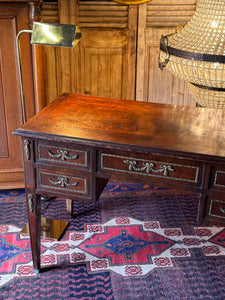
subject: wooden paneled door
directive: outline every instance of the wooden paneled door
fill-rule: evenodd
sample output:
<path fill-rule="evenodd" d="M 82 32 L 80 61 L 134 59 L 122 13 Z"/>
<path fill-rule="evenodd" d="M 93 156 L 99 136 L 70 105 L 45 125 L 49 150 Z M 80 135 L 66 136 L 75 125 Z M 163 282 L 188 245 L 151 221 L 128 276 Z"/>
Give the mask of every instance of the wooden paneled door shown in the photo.
<path fill-rule="evenodd" d="M 174 32 L 176 27 L 181 24 L 185 24 L 193 15 L 196 5 L 196 0 L 153 0 L 145 4 L 135 5 L 122 5 L 112 0 L 60 0 L 53 2 L 44 2 L 43 11 L 43 17 L 45 22 L 57 22 L 78 24 L 84 36 L 74 50 L 46 48 L 47 68 L 47 85 L 48 103 L 64 92 L 69 92 L 118 98 L 123 99 L 128 98 L 137 100 L 195 106 L 195 102 L 188 91 L 187 83 L 175 77 L 167 70 L 161 71 L 158 66 L 159 43 L 161 35 L 165 35 Z"/>
<path fill-rule="evenodd" d="M 125 99 L 135 99 L 136 52 L 137 16 L 138 7 L 135 5 L 130 6 L 122 5 L 110 0 L 100 1 L 90 1 L 64 0 L 58 2 L 59 22 L 64 23 L 77 24 L 82 32 L 83 36 L 78 45 L 73 49 L 46 49 L 47 67 L 47 86 L 48 102 L 50 102 L 58 95 L 64 92 L 71 92 L 75 93 Z M 43 5 L 44 17 L 44 21 L 52 21 L 52 15 L 49 8 L 56 8 L 56 4 L 52 3 L 47 3 Z M 57 19 L 55 12 L 54 19 Z"/>
<path fill-rule="evenodd" d="M 28 1 L 13 1 L 7 2 L 0 1 L 0 189 L 17 188 L 24 187 L 24 180 L 22 154 L 19 138 L 12 135 L 12 132 L 22 124 L 22 116 L 20 91 L 17 60 L 16 51 L 16 33 L 23 29 L 28 29 L 34 8 L 39 1 L 33 1 L 28 4 Z M 29 46 L 29 36 L 21 36 L 20 44 L 21 48 L 24 91 L 26 102 L 26 106 L 27 118 L 31 117 L 35 112 L 35 101 L 32 76 L 32 67 L 31 50 Z"/>
<path fill-rule="evenodd" d="M 137 66 L 136 95 L 136 100 L 145 101 L 192 106 L 195 106 L 195 102 L 191 96 L 188 89 L 187 83 L 173 76 L 168 70 L 164 69 L 163 71 L 159 69 L 158 64 L 159 46 L 161 35 L 166 35 L 175 32 L 176 27 L 179 25 L 184 25 L 192 16 L 196 7 L 196 0 L 153 0 L 150 2 L 139 6 L 138 33 Z"/>

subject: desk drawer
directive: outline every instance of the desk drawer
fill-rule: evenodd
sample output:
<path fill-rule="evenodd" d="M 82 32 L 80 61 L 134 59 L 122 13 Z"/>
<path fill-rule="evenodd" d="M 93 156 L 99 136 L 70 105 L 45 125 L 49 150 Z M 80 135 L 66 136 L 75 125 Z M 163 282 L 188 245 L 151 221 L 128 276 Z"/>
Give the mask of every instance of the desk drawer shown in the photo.
<path fill-rule="evenodd" d="M 209 216 L 211 216 L 224 219 L 225 221 L 225 201 L 220 200 L 216 199 L 211 199 L 210 205 Z"/>
<path fill-rule="evenodd" d="M 150 177 L 158 181 L 168 181 L 187 185 L 196 186 L 201 186 L 201 181 L 202 171 L 203 165 L 194 161 L 185 159 L 168 157 L 163 155 L 156 155 L 124 152 L 113 154 L 113 152 L 102 151 L 99 158 L 100 164 L 99 172 L 103 172 L 112 173 L 118 172 L 129 175 L 133 175 L 136 177 Z"/>
<path fill-rule="evenodd" d="M 37 185 L 37 189 L 45 191 L 52 191 L 60 193 L 77 195 L 86 196 L 90 196 L 90 177 L 87 172 L 87 174 L 80 174 L 75 172 L 71 172 L 60 170 L 53 168 L 37 168 L 36 173 Z"/>
<path fill-rule="evenodd" d="M 90 151 L 86 149 L 83 149 L 76 145 L 74 146 L 70 144 L 69 145 L 65 144 L 61 144 L 59 145 L 54 143 L 50 143 L 46 144 L 42 142 L 41 142 L 37 144 L 37 150 L 36 161 L 42 163 L 52 163 L 62 165 L 69 165 L 72 167 L 79 168 L 88 169 L 90 165 Z"/>
<path fill-rule="evenodd" d="M 225 222 L 225 204 L 224 193 L 220 192 L 214 192 L 207 197 L 206 213 L 205 211 L 206 219 L 207 219 L 215 224 L 219 226 L 224 226 Z"/>
<path fill-rule="evenodd" d="M 214 188 L 212 189 L 219 190 L 225 190 L 225 167 L 214 167 L 212 171 L 212 185 L 210 185 Z"/>

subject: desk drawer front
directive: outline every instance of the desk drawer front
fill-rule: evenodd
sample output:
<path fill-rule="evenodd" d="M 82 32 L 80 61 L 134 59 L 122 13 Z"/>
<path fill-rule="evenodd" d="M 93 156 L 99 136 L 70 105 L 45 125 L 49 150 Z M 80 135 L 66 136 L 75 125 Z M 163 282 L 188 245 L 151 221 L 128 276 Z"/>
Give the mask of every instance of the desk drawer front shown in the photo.
<path fill-rule="evenodd" d="M 176 163 L 167 159 L 164 161 L 162 157 L 159 158 L 159 160 L 154 157 L 146 157 L 146 159 L 134 156 L 130 157 L 131 156 L 116 155 L 105 153 L 101 153 L 100 162 L 101 168 L 103 171 L 112 172 L 116 171 L 125 173 L 130 174 L 136 174 L 142 176 L 146 176 L 153 177 L 158 180 L 164 179 L 168 179 L 183 183 L 196 185 L 199 183 L 200 171 L 200 166 L 196 166 Z"/>
<path fill-rule="evenodd" d="M 214 173 L 213 176 L 214 180 L 213 181 L 213 185 L 215 189 L 220 189 L 225 190 L 225 168 L 224 170 L 222 169 L 217 169 L 212 173 Z"/>
<path fill-rule="evenodd" d="M 88 158 L 89 154 L 88 151 L 77 149 L 78 150 L 65 147 L 50 146 L 46 145 L 38 144 L 38 159 L 40 162 L 44 162 L 44 161 L 48 162 L 64 164 L 68 164 L 81 167 L 87 168 L 88 166 Z"/>
<path fill-rule="evenodd" d="M 43 170 L 39 170 L 37 176 L 37 186 L 39 189 L 46 190 L 54 190 L 60 192 L 71 193 L 77 194 L 88 195 L 89 193 L 89 181 L 88 177 L 82 177 L 74 175 L 69 175 L 62 173 L 53 173 L 49 171 Z"/>
<path fill-rule="evenodd" d="M 210 201 L 209 213 L 209 217 L 211 217 L 223 220 L 225 223 L 225 201 L 224 201 L 221 199 L 219 199 L 220 197 L 213 196 L 211 200 Z"/>

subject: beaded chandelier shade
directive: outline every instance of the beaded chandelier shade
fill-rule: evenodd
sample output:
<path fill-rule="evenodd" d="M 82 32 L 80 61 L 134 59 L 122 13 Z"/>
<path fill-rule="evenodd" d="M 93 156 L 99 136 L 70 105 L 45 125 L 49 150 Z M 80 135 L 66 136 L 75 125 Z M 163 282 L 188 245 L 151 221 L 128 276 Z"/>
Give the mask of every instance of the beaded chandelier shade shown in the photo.
<path fill-rule="evenodd" d="M 225 0 L 199 0 L 195 13 L 190 21 L 173 35 L 162 36 L 160 43 L 159 65 L 161 68 L 166 67 L 175 75 L 189 82 L 189 88 L 192 95 L 201 106 L 207 107 L 225 109 Z"/>

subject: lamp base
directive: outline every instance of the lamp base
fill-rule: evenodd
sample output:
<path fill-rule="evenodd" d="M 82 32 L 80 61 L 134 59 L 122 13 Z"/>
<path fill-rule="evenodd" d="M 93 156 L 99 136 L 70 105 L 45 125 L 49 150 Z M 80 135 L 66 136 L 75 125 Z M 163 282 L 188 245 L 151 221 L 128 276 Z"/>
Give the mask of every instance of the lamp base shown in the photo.
<path fill-rule="evenodd" d="M 41 237 L 46 238 L 48 238 L 58 240 L 60 239 L 66 228 L 69 223 L 64 221 L 47 218 L 41 218 Z M 29 223 L 27 223 L 22 229 L 20 233 L 30 235 L 29 230 Z"/>

